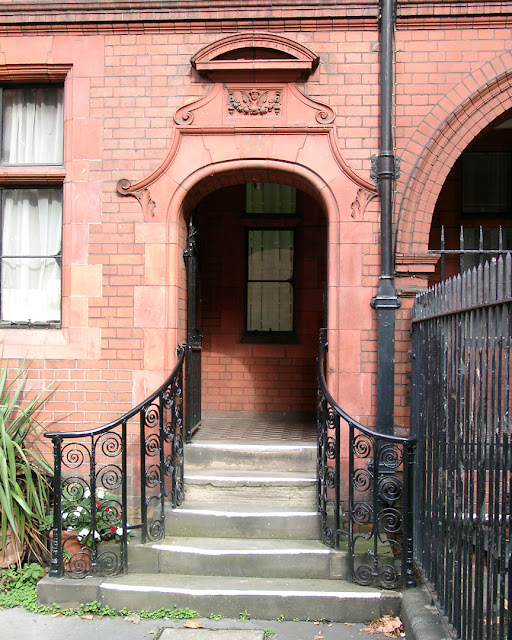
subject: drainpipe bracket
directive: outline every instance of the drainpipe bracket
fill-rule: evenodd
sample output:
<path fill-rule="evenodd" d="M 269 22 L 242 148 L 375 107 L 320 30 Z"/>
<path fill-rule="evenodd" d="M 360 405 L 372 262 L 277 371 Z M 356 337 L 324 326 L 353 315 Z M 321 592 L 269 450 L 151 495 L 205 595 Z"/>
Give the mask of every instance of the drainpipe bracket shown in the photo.
<path fill-rule="evenodd" d="M 401 176 L 401 158 L 397 156 L 394 156 L 392 152 L 383 152 L 378 155 L 371 155 L 370 160 L 371 165 L 370 172 L 370 179 L 377 185 L 382 178 L 391 178 L 397 181 Z"/>
<path fill-rule="evenodd" d="M 396 293 L 393 276 L 381 276 L 379 288 L 376 296 L 373 297 L 370 302 L 371 307 L 375 309 L 397 309 L 401 307 L 401 302 Z"/>

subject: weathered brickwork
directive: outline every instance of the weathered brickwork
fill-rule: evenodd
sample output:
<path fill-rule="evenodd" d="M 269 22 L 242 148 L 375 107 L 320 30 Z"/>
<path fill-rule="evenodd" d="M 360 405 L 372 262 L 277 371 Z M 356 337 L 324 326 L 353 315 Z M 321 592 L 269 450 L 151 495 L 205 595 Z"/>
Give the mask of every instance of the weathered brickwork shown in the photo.
<path fill-rule="evenodd" d="M 186 288 L 183 258 L 189 210 L 183 205 L 181 217 L 151 189 L 137 191 L 137 197 L 122 197 L 115 188 L 121 178 L 137 184 L 159 169 L 176 141 L 175 111 L 212 92 L 213 82 L 199 75 L 189 61 L 203 47 L 240 31 L 270 32 L 299 43 L 319 56 L 319 65 L 299 88 L 307 97 L 328 106 L 335 112 L 335 141 L 344 162 L 363 181 L 370 182 L 370 156 L 379 153 L 380 137 L 379 38 L 376 1 L 283 3 L 181 2 L 164 10 L 153 2 L 138 2 L 124 15 L 114 1 L 103 14 L 100 3 L 57 3 L 24 3 L 17 16 L 12 2 L 0 2 L 0 70 L 6 82 L 22 82 L 19 65 L 70 65 L 65 82 L 65 158 L 63 244 L 63 329 L 0 329 L 5 354 L 12 366 L 29 356 L 34 389 L 55 378 L 58 387 L 43 416 L 47 428 L 78 429 L 103 424 L 131 408 L 159 385 L 174 363 L 176 343 L 185 338 Z M 487 125 L 512 107 L 512 39 L 510 16 L 503 3 L 472 2 L 431 5 L 425 2 L 399 1 L 395 61 L 395 147 L 401 162 L 401 176 L 397 182 L 394 225 L 398 290 L 402 301 L 396 320 L 395 418 L 398 434 L 407 433 L 409 421 L 410 321 L 414 293 L 426 286 L 434 268 L 427 251 L 435 204 L 459 155 Z M 379 197 L 355 184 L 336 204 L 338 219 L 328 213 L 318 191 L 315 200 L 321 219 L 316 247 L 324 247 L 304 337 L 309 347 L 251 348 L 238 344 L 239 325 L 220 351 L 211 346 L 215 341 L 215 306 L 205 307 L 204 383 L 210 411 L 315 410 L 314 325 L 322 315 L 322 275 L 328 286 L 332 393 L 348 412 L 372 427 L 376 420 L 377 320 L 369 302 L 376 292 L 380 272 Z M 308 150 L 309 170 L 331 185 L 321 147 L 312 143 Z M 184 189 L 187 163 L 184 155 L 164 173 L 170 189 Z M 217 173 L 210 184 L 198 179 L 194 197 L 238 183 Z M 189 144 L 190 166 L 206 146 L 205 139 L 190 136 L 179 145 Z M 229 144 L 219 137 L 216 153 L 220 159 Z M 287 159 L 290 175 L 294 177 L 296 157 Z M 257 181 L 257 171 L 246 169 L 247 181 Z M 275 159 L 268 146 L 261 151 L 264 160 Z M 241 145 L 237 159 L 243 172 L 244 152 Z M 242 362 L 234 361 L 242 350 Z"/>

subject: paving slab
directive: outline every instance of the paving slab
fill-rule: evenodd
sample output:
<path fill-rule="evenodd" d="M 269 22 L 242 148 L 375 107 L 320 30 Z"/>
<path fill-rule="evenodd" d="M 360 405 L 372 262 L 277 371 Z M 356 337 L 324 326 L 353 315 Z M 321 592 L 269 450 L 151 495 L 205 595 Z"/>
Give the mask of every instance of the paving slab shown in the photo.
<path fill-rule="evenodd" d="M 92 640 L 98 638 L 104 638 L 110 640 L 264 640 L 265 636 L 269 640 L 360 640 L 376 640 L 377 636 L 363 631 L 365 624 L 325 623 L 266 620 L 253 620 L 245 621 L 225 618 L 217 621 L 206 618 L 197 619 L 204 629 L 193 629 L 185 628 L 185 620 L 131 618 L 109 617 L 86 619 L 79 617 L 58 617 L 31 613 L 22 608 L 0 610 L 0 637 L 12 640 Z"/>
<path fill-rule="evenodd" d="M 158 636 L 155 640 L 264 640 L 265 632 L 262 630 L 252 629 L 254 630 L 240 629 L 193 629 L 183 628 L 179 629 L 169 628 L 163 628 Z"/>

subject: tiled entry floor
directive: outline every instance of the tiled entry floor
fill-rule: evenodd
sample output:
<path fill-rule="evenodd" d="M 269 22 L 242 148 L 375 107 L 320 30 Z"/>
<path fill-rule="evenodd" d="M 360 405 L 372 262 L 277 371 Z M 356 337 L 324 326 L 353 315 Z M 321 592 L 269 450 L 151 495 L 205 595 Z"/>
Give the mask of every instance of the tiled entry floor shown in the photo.
<path fill-rule="evenodd" d="M 194 437 L 193 441 L 244 440 L 271 440 L 312 442 L 316 440 L 316 424 L 314 418 L 303 418 L 289 417 L 277 418 L 273 417 L 263 418 L 228 416 L 230 417 L 204 417 L 199 429 Z"/>

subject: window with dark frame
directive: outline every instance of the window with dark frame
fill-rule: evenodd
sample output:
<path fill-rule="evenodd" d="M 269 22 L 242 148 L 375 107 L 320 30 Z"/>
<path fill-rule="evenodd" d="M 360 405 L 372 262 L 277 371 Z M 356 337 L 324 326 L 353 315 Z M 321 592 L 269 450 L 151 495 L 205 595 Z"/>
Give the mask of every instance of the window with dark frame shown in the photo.
<path fill-rule="evenodd" d="M 1 133 L 1 152 L 2 182 L 1 186 L 0 285 L 0 326 L 60 326 L 61 320 L 62 192 L 62 178 L 50 179 L 47 170 L 52 167 L 63 167 L 63 85 L 38 85 L 4 86 L 1 90 L 2 124 Z"/>
<path fill-rule="evenodd" d="M 464 152 L 461 157 L 462 175 L 461 185 L 462 191 L 462 214 L 508 215 L 512 214 L 512 153 L 501 151 Z"/>
<path fill-rule="evenodd" d="M 247 230 L 247 274 L 246 297 L 246 324 L 245 341 L 255 340 L 265 342 L 285 342 L 294 338 L 295 270 L 295 231 L 293 218 L 296 214 L 296 190 L 289 186 L 269 183 L 259 184 L 246 184 L 246 215 L 262 222 L 261 226 L 252 225 Z"/>

